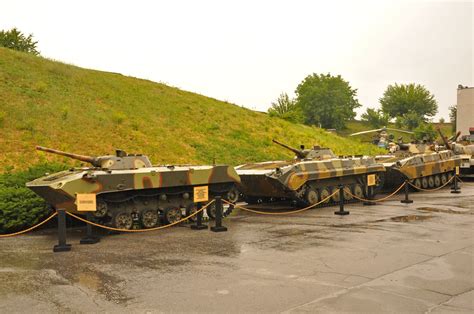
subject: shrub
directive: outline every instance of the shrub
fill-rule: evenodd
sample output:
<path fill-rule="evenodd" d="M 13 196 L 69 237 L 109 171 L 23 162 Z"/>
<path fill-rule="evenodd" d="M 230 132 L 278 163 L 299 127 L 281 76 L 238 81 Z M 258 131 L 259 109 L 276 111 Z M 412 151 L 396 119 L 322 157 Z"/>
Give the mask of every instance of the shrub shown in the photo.
<path fill-rule="evenodd" d="M 37 223 L 50 214 L 51 210 L 49 206 L 38 196 L 25 186 L 25 183 L 42 176 L 47 172 L 54 172 L 66 169 L 66 166 L 57 164 L 41 164 L 30 167 L 27 171 L 14 172 L 8 172 L 0 175 L 0 233 L 9 233 L 25 229 Z"/>

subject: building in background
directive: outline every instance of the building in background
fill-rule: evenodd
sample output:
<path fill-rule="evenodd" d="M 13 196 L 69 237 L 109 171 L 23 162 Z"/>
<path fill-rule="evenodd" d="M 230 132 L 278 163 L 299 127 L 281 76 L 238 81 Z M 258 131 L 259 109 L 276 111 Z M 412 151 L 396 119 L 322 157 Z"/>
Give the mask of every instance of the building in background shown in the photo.
<path fill-rule="evenodd" d="M 457 102 L 456 127 L 456 132 L 461 131 L 461 137 L 468 136 L 474 132 L 474 87 L 470 87 L 458 85 L 457 94 Z"/>

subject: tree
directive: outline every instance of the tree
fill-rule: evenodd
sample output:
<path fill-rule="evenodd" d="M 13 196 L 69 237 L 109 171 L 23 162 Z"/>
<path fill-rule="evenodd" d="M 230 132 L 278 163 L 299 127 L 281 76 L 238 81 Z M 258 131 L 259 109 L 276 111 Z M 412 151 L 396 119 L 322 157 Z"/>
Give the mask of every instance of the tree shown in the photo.
<path fill-rule="evenodd" d="M 357 90 L 352 88 L 340 75 L 335 76 L 313 73 L 305 78 L 298 86 L 296 90 L 297 100 L 297 104 L 301 109 L 303 114 L 304 122 L 311 125 L 320 125 L 324 128 L 335 128 L 340 129 L 345 127 L 345 122 L 353 119 L 356 114 L 353 110 L 361 106 L 356 98 Z"/>
<path fill-rule="evenodd" d="M 445 120 L 442 116 L 440 119 L 439 117 L 439 122 L 440 124 L 444 124 L 445 122 Z"/>
<path fill-rule="evenodd" d="M 16 28 L 6 31 L 0 31 L 0 47 L 4 47 L 24 52 L 31 53 L 35 55 L 39 55 L 39 51 L 38 51 L 36 46 L 38 42 L 33 40 L 33 34 L 26 36 Z"/>
<path fill-rule="evenodd" d="M 427 117 L 431 117 L 435 115 L 437 111 L 437 102 L 432 94 L 422 85 L 411 83 L 412 84 L 389 85 L 385 91 L 382 98 L 379 99 L 383 112 L 387 114 L 392 118 L 398 118 L 403 117 L 408 114 L 416 114 L 423 121 L 427 122 Z"/>
<path fill-rule="evenodd" d="M 409 130 L 413 130 L 419 126 L 420 124 L 424 123 L 423 119 L 415 112 L 410 111 L 402 116 L 397 117 L 396 122 L 395 122 L 397 127 L 400 128 L 406 128 Z"/>
<path fill-rule="evenodd" d="M 295 100 L 290 98 L 286 93 L 281 93 L 275 102 L 272 102 L 271 106 L 268 111 L 269 115 L 278 117 L 295 123 L 302 122 L 301 111 L 296 104 Z"/>
<path fill-rule="evenodd" d="M 415 137 L 418 140 L 425 140 L 429 142 L 435 140 L 437 134 L 431 123 L 427 123 L 421 122 L 418 127 L 414 129 Z"/>
<path fill-rule="evenodd" d="M 371 108 L 367 108 L 366 112 L 361 116 L 361 120 L 367 122 L 371 127 L 378 128 L 389 125 L 388 124 L 390 119 L 388 115 L 382 112 L 380 109 L 378 110 Z"/>
<path fill-rule="evenodd" d="M 454 105 L 449 107 L 449 116 L 453 132 L 456 132 L 457 114 L 457 109 L 456 105 Z"/>

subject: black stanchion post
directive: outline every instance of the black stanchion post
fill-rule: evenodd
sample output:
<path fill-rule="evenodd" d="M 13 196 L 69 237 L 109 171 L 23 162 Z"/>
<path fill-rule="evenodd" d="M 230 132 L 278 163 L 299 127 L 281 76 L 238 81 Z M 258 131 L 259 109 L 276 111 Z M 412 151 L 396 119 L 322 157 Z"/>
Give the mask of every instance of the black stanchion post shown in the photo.
<path fill-rule="evenodd" d="M 215 201 L 216 210 L 215 221 L 215 226 L 211 227 L 211 231 L 216 232 L 223 232 L 227 231 L 227 228 L 224 226 L 222 226 L 223 208 L 221 196 L 216 196 Z"/>
<path fill-rule="evenodd" d="M 196 230 L 200 230 L 207 229 L 208 227 L 208 226 L 202 223 L 203 213 L 203 211 L 200 211 L 196 216 L 196 223 L 192 225 L 191 224 L 191 229 Z M 202 206 L 201 202 L 196 203 L 197 211 L 201 210 Z"/>
<path fill-rule="evenodd" d="M 410 200 L 409 197 L 409 186 L 408 179 L 406 179 L 405 182 L 405 198 L 399 202 L 403 203 L 407 203 L 405 204 L 412 203 L 413 203 L 413 200 Z"/>
<path fill-rule="evenodd" d="M 91 225 L 87 223 L 86 228 L 86 236 L 80 240 L 80 244 L 94 244 L 100 242 L 100 238 L 98 236 L 94 236 L 93 233 L 92 225 Z M 92 220 L 92 216 L 91 212 L 87 212 L 86 214 L 86 218 L 89 222 L 90 221 Z"/>
<path fill-rule="evenodd" d="M 373 188 L 374 188 L 373 186 L 369 186 L 368 189 L 368 200 L 364 202 L 363 201 L 363 205 L 376 205 L 376 203 L 370 200 L 373 200 Z"/>
<path fill-rule="evenodd" d="M 453 185 L 451 193 L 457 194 L 461 193 L 461 192 L 458 185 L 458 176 L 456 172 L 453 179 Z"/>
<path fill-rule="evenodd" d="M 341 183 L 339 186 L 339 211 L 335 211 L 334 214 L 339 215 L 349 215 L 350 213 L 349 211 L 345 211 L 344 208 L 344 187 Z"/>
<path fill-rule="evenodd" d="M 58 244 L 53 247 L 53 252 L 61 252 L 70 251 L 71 249 L 71 244 L 67 244 L 66 241 L 66 214 L 64 209 L 57 209 L 58 219 Z"/>

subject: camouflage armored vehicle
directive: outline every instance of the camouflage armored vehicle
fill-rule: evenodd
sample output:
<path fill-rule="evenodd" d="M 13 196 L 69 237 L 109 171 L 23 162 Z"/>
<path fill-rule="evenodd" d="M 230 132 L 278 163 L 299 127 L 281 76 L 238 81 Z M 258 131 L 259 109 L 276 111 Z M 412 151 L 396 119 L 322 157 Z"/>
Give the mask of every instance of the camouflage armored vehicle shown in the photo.
<path fill-rule="evenodd" d="M 460 136 L 461 132 L 459 131 L 456 135 L 449 139 L 447 139 L 439 128 L 437 128 L 438 131 L 444 144 L 444 147 L 453 151 L 457 155 L 461 158 L 460 171 L 460 177 L 474 177 L 474 144 L 468 136 L 464 141 L 457 142 L 458 137 Z M 471 137 L 474 137 L 472 134 Z"/>
<path fill-rule="evenodd" d="M 376 193 L 383 183 L 385 169 L 382 164 L 378 163 L 371 157 L 336 157 L 330 149 L 316 146 L 311 149 L 304 149 L 303 145 L 299 150 L 273 140 L 273 142 L 290 150 L 296 154 L 294 160 L 282 161 L 274 161 L 246 164 L 236 167 L 237 172 L 241 179 L 241 191 L 245 200 L 249 203 L 269 202 L 279 200 L 289 200 L 300 206 L 312 205 L 328 197 L 337 189 L 339 184 L 344 185 L 344 190 L 360 197 L 367 197 L 367 174 L 375 174 L 377 184 Z M 339 198 L 338 193 L 324 203 L 338 202 Z M 348 193 L 344 193 L 345 200 L 351 200 L 352 196 Z"/>
<path fill-rule="evenodd" d="M 43 198 L 54 207 L 77 213 L 77 195 L 82 194 L 92 194 L 96 202 L 96 210 L 92 213 L 96 219 L 122 229 L 130 229 L 136 222 L 147 228 L 155 227 L 162 221 L 166 223 L 172 223 L 181 219 L 184 211 L 189 214 L 196 210 L 193 195 L 194 187 L 208 187 L 209 200 L 218 195 L 235 202 L 238 196 L 235 185 L 241 182 L 233 167 L 223 165 L 207 166 L 172 165 L 162 166 L 153 166 L 147 156 L 141 155 L 132 155 L 120 150 L 116 150 L 116 155 L 95 157 L 72 154 L 38 146 L 38 150 L 65 156 L 85 162 L 90 163 L 92 167 L 76 168 L 48 175 L 27 183 L 27 187 Z M 213 217 L 213 211 L 209 209 L 208 214 Z"/>
<path fill-rule="evenodd" d="M 399 143 L 395 146 L 391 146 L 391 154 L 375 156 L 377 162 L 383 163 L 387 170 L 385 184 L 384 188 L 389 189 L 400 186 L 407 178 L 411 183 L 418 188 L 429 189 L 439 187 L 449 181 L 454 174 L 456 167 L 460 165 L 461 159 L 450 150 L 443 150 L 437 151 L 434 144 L 420 143 L 411 143 L 407 144 Z"/>

